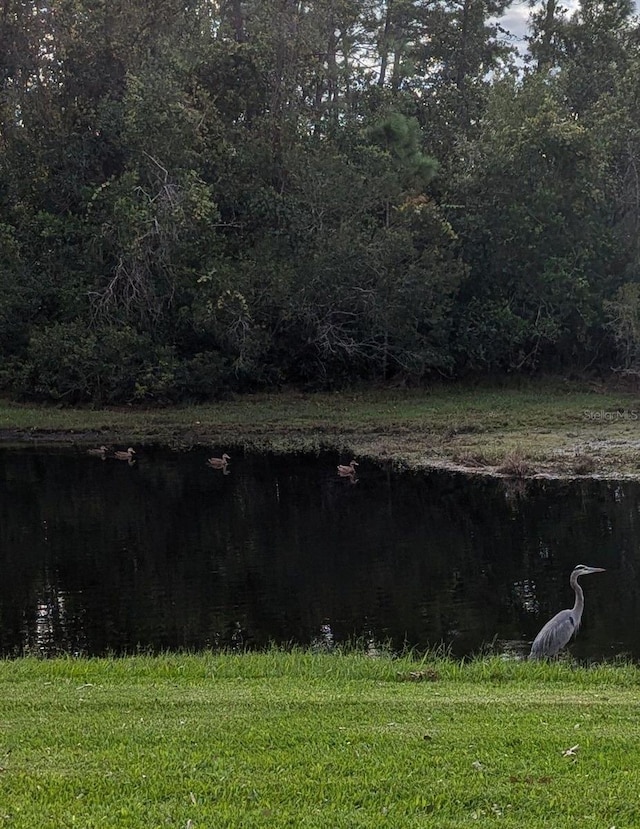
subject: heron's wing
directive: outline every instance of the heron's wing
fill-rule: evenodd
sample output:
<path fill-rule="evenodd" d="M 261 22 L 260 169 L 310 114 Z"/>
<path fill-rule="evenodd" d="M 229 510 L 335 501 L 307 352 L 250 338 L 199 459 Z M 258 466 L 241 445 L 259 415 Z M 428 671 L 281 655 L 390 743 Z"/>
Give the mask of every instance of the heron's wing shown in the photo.
<path fill-rule="evenodd" d="M 562 610 L 546 623 L 536 637 L 532 645 L 530 657 L 535 659 L 554 656 L 568 643 L 578 626 L 571 610 Z"/>

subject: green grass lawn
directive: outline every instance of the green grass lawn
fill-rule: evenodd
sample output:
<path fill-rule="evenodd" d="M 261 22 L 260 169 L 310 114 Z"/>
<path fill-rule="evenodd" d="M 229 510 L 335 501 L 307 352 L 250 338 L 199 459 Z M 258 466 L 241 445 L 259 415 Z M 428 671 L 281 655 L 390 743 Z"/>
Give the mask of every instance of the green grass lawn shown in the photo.
<path fill-rule="evenodd" d="M 192 827 L 332 827 L 464 827 L 468 826 L 543 827 L 634 827 L 640 825 L 640 669 L 624 665 L 574 669 L 570 666 L 504 662 L 494 658 L 461 664 L 441 659 L 419 663 L 408 659 L 272 651 L 264 654 L 137 657 L 109 660 L 0 661 L 0 825 L 22 829 L 74 827 Z"/>

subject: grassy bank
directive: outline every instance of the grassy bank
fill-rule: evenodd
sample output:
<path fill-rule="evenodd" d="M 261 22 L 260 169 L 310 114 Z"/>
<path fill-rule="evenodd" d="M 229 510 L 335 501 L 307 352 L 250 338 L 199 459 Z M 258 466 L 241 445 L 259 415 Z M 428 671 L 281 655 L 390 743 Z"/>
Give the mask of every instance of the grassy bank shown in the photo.
<path fill-rule="evenodd" d="M 461 665 L 444 660 L 422 663 L 358 655 L 265 654 L 140 657 L 118 660 L 20 660 L 0 663 L 0 827 L 52 829 L 69 826 L 144 829 L 152 827 L 333 827 L 452 827 L 498 825 L 506 827 L 620 827 L 640 825 L 640 771 L 638 705 L 639 669 L 628 666 L 586 668 L 480 661 Z"/>
<path fill-rule="evenodd" d="M 640 397 L 632 393 L 546 381 L 511 389 L 442 387 L 428 391 L 392 390 L 310 395 L 295 393 L 249 396 L 215 404 L 151 409 L 69 409 L 0 403 L 0 435 L 4 441 L 62 441 L 81 445 L 96 441 L 108 443 L 153 442 L 179 447 L 206 445 L 214 447 L 240 445 L 250 449 L 268 449 L 274 451 L 317 451 L 324 448 L 385 461 L 412 468 L 445 467 L 470 471 L 520 475 L 549 474 L 572 475 L 597 474 L 610 477 L 640 477 Z"/>

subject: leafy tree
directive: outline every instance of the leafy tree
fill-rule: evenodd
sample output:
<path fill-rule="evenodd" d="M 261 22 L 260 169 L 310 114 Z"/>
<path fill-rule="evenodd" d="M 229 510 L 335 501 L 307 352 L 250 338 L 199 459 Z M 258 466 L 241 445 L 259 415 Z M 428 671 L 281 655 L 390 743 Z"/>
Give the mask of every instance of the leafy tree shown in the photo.
<path fill-rule="evenodd" d="M 640 255 L 638 31 L 628 0 L 584 0 L 572 15 L 552 0 L 536 5 L 531 21 L 529 62 L 518 68 L 498 22 L 509 0 L 192 0 L 114 0 L 57 0 L 49 5 L 6 0 L 0 15 L 0 384 L 14 393 L 68 401 L 179 399 L 292 381 L 325 387 L 359 379 L 423 378 L 434 372 L 514 370 L 628 362 L 634 350 L 633 316 Z"/>
<path fill-rule="evenodd" d="M 532 9 L 529 22 L 529 32 L 527 38 L 529 50 L 527 57 L 529 63 L 533 65 L 536 71 L 545 73 L 557 68 L 560 62 L 563 49 L 563 42 L 562 35 L 566 28 L 567 18 L 567 9 L 557 0 L 545 0 L 541 4 L 536 0 L 529 0 L 529 5 Z"/>
<path fill-rule="evenodd" d="M 481 355 L 476 365 L 513 370 L 530 369 L 549 363 L 553 353 L 555 366 L 586 363 L 592 345 L 591 336 L 601 314 L 602 296 L 610 279 L 610 253 L 613 247 L 609 210 L 603 185 L 605 162 L 599 146 L 558 95 L 558 85 L 532 76 L 520 85 L 510 81 L 496 85 L 483 134 L 459 180 L 458 200 L 467 205 L 454 225 L 465 240 L 466 259 L 472 263 L 469 279 L 463 288 L 465 310 L 460 315 L 458 340 L 464 356 Z"/>

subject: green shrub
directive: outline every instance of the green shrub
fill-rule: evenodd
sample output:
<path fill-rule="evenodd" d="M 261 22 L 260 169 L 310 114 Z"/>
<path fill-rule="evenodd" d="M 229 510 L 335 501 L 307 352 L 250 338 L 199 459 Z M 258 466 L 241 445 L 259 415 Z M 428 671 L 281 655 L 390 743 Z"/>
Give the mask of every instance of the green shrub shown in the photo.
<path fill-rule="evenodd" d="M 157 345 L 147 336 L 129 327 L 111 327 L 93 330 L 78 322 L 55 324 L 32 331 L 26 354 L 8 365 L 2 375 L 3 386 L 24 397 L 39 400 L 57 400 L 75 404 L 84 402 L 107 403 L 138 401 L 148 399 L 166 399 L 174 385 L 178 361 L 170 347 Z"/>

